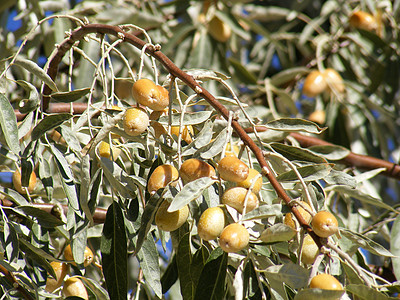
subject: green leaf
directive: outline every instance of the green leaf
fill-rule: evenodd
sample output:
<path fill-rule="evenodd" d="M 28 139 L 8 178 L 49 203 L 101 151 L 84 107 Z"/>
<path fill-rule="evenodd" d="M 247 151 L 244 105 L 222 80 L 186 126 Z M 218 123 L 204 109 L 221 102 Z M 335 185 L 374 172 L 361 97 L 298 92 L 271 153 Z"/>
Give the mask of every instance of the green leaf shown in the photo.
<path fill-rule="evenodd" d="M 192 256 L 190 242 L 190 233 L 188 232 L 180 239 L 177 251 L 177 260 L 176 258 L 181 293 L 184 300 L 188 300 L 193 299 L 195 289 L 195 285 L 191 277 L 192 273 L 190 267 L 192 260 Z"/>
<path fill-rule="evenodd" d="M 168 212 L 172 212 L 178 210 L 202 195 L 203 191 L 213 184 L 216 181 L 208 177 L 204 177 L 193 181 L 186 184 L 179 193 L 175 196 L 168 209 Z"/>
<path fill-rule="evenodd" d="M 106 290 L 102 287 L 99 281 L 92 279 L 91 278 L 82 276 L 83 277 L 79 277 L 95 296 L 97 300 L 98 299 L 103 299 L 108 300 L 110 299 L 108 294 Z"/>
<path fill-rule="evenodd" d="M 120 206 L 117 202 L 114 201 L 108 208 L 104 225 L 100 248 L 101 249 L 103 272 L 110 299 L 126 299 L 128 291 L 128 269 L 127 264 L 128 260 L 127 247 L 127 239 L 125 229 L 124 218 L 122 210 Z"/>
<path fill-rule="evenodd" d="M 292 80 L 299 76 L 309 73 L 309 68 L 305 67 L 296 67 L 294 68 L 286 69 L 278 73 L 271 77 L 270 83 L 275 86 L 279 86 Z"/>
<path fill-rule="evenodd" d="M 215 139 L 214 141 L 203 147 L 198 150 L 195 155 L 199 154 L 200 157 L 205 160 L 214 158 L 217 154 L 221 153 L 225 144 L 226 140 L 227 130 L 225 127 L 218 135 Z"/>
<path fill-rule="evenodd" d="M 208 120 L 211 116 L 213 112 L 214 111 L 202 111 L 198 112 L 190 113 L 185 113 L 183 119 L 181 126 L 188 125 L 194 125 L 202 123 Z M 180 113 L 171 114 L 171 126 L 178 126 L 180 125 L 180 121 L 181 115 Z M 161 116 L 159 119 L 159 123 L 163 124 L 164 125 L 168 125 L 169 123 L 169 118 L 170 116 Z"/>
<path fill-rule="evenodd" d="M 266 229 L 261 233 L 260 240 L 261 240 L 266 243 L 272 243 L 288 241 L 294 237 L 296 233 L 296 230 L 291 227 L 286 225 L 282 223 L 278 223 L 271 226 Z"/>
<path fill-rule="evenodd" d="M 59 219 L 53 215 L 39 208 L 38 208 L 31 206 L 19 206 L 15 208 L 14 209 L 14 210 L 22 212 L 22 213 L 30 216 L 36 218 L 38 223 L 42 226 L 48 228 L 55 228 L 53 227 L 64 225 L 64 222 Z"/>
<path fill-rule="evenodd" d="M 147 283 L 153 290 L 158 298 L 162 298 L 162 289 L 160 277 L 161 277 L 159 263 L 159 257 L 156 245 L 152 236 L 151 233 L 149 233 L 140 250 L 137 254 L 139 260 L 140 266 L 143 271 L 144 277 Z"/>
<path fill-rule="evenodd" d="M 334 145 L 315 145 L 317 146 L 313 146 L 306 148 L 318 155 L 322 155 L 324 157 L 329 160 L 340 160 L 346 157 L 350 152 L 350 150 L 346 148 L 340 146 Z"/>
<path fill-rule="evenodd" d="M 326 128 L 321 128 L 315 123 L 307 120 L 294 118 L 282 118 L 280 119 L 271 121 L 265 124 L 265 127 L 269 128 L 269 129 L 282 131 L 299 132 L 304 132 L 318 134 L 322 133 L 325 129 Z"/>
<path fill-rule="evenodd" d="M 196 139 L 190 144 L 187 146 L 183 148 L 182 155 L 183 156 L 193 155 L 195 153 L 201 148 L 209 144 L 212 138 L 213 132 L 212 127 L 213 129 L 213 124 L 211 120 L 207 120 L 204 124 L 204 125 L 200 132 L 196 135 Z"/>
<path fill-rule="evenodd" d="M 225 279 L 227 272 L 227 263 L 228 257 L 227 253 L 224 253 L 220 248 L 216 248 L 211 254 L 201 273 L 200 278 L 197 285 L 194 300 L 201 300 L 205 299 L 216 300 L 224 299 L 225 291 Z"/>
<path fill-rule="evenodd" d="M 174 255 L 172 259 L 168 265 L 161 279 L 162 289 L 162 293 L 164 294 L 174 285 L 178 278 L 178 274 L 177 261 L 176 255 Z"/>
<path fill-rule="evenodd" d="M 14 262 L 18 259 L 19 251 L 19 243 L 17 233 L 12 223 L 11 224 L 8 220 L 4 220 L 3 231 L 4 232 L 0 232 L 1 236 L 2 247 L 5 251 L 5 253 L 4 253 L 7 258 L 9 262 Z"/>
<path fill-rule="evenodd" d="M 348 292 L 352 294 L 359 299 L 363 299 L 368 300 L 372 299 L 377 300 L 385 300 L 394 299 L 392 300 L 398 299 L 398 298 L 386 296 L 385 294 L 379 292 L 375 289 L 369 287 L 364 284 L 349 284 L 345 286 L 346 292 Z"/>
<path fill-rule="evenodd" d="M 35 75 L 47 85 L 52 91 L 56 91 L 58 90 L 55 83 L 54 82 L 48 74 L 40 67 L 34 62 L 30 60 L 24 59 L 20 57 L 18 57 L 15 61 L 14 63 L 19 66 L 25 69 L 30 73 L 34 74 Z"/>
<path fill-rule="evenodd" d="M 257 208 L 247 213 L 243 216 L 242 221 L 261 219 L 267 218 L 273 216 L 279 216 L 282 214 L 281 211 L 282 206 L 279 204 L 274 204 L 270 205 L 261 205 Z"/>
<path fill-rule="evenodd" d="M 214 52 L 215 46 L 213 46 L 211 39 L 204 27 L 203 30 L 196 32 L 196 37 L 197 39 L 195 47 L 193 47 L 189 57 L 189 65 L 193 68 L 202 68 L 205 66 L 210 66 L 211 64 Z"/>
<path fill-rule="evenodd" d="M 332 300 L 339 299 L 343 295 L 344 291 L 332 290 L 327 290 L 316 288 L 309 288 L 301 290 L 297 293 L 294 299 L 295 300 L 318 300 L 322 299 L 327 300 Z"/>
<path fill-rule="evenodd" d="M 358 245 L 362 248 L 378 256 L 390 257 L 394 257 L 394 254 L 393 254 L 382 246 L 367 237 L 363 235 L 344 228 L 340 228 L 340 233 L 347 238 Z"/>
<path fill-rule="evenodd" d="M 22 113 L 28 113 L 36 109 L 40 104 L 40 97 L 38 92 L 35 86 L 28 82 L 23 80 L 17 80 L 16 83 L 24 88 L 24 90 L 28 92 L 29 94 L 29 99 L 24 99 L 19 105 L 19 111 Z"/>
<path fill-rule="evenodd" d="M 322 157 L 317 155 L 306 149 L 301 148 L 280 143 L 271 143 L 270 146 L 276 151 L 288 159 L 292 161 L 302 161 L 311 162 L 319 164 L 325 164 L 328 162 Z"/>
<path fill-rule="evenodd" d="M 31 137 L 33 141 L 37 140 L 44 134 L 49 130 L 50 130 L 59 126 L 64 122 L 72 118 L 72 115 L 68 113 L 59 113 L 61 114 L 56 114 L 47 116 L 40 121 L 33 129 L 31 135 Z"/>
<path fill-rule="evenodd" d="M 297 289 L 307 286 L 308 278 L 309 278 L 310 270 L 304 268 L 296 264 L 292 263 L 288 263 L 281 265 L 276 265 L 268 267 L 265 271 L 267 276 L 279 281 L 284 282 L 291 287 Z"/>
<path fill-rule="evenodd" d="M 329 174 L 334 165 L 332 164 L 314 164 L 316 165 L 311 165 L 297 168 L 297 170 L 300 174 L 304 181 L 314 181 L 319 179 L 324 178 Z M 277 177 L 278 181 L 298 181 L 299 179 L 296 174 L 293 170 L 289 171 L 281 174 Z"/>
<path fill-rule="evenodd" d="M 239 81 L 245 84 L 252 85 L 256 85 L 257 83 L 257 79 L 255 75 L 249 71 L 246 67 L 241 64 L 241 62 L 236 59 L 232 57 L 231 56 L 228 60 L 234 70 L 233 74 Z"/>
<path fill-rule="evenodd" d="M 0 126 L 4 136 L 6 143 L 9 148 L 15 155 L 19 156 L 20 149 L 19 142 L 17 122 L 14 110 L 9 101 L 4 95 L 0 93 Z"/>
<path fill-rule="evenodd" d="M 390 236 L 391 236 L 390 243 L 390 250 L 391 252 L 395 257 L 392 258 L 393 270 L 396 277 L 398 280 L 400 277 L 400 215 L 398 215 L 395 220 L 392 226 Z"/>
<path fill-rule="evenodd" d="M 90 92 L 90 88 L 83 88 L 81 89 L 77 89 L 72 91 L 64 92 L 58 92 L 51 94 L 51 98 L 52 98 L 56 101 L 60 102 L 67 103 L 73 102 L 78 100 Z"/>

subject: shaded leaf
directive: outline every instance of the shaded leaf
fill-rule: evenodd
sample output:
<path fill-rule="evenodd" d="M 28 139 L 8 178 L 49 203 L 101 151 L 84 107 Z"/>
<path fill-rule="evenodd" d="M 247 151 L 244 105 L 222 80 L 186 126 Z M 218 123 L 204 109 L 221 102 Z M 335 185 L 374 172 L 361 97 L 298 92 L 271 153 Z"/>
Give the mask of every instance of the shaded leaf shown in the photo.
<path fill-rule="evenodd" d="M 181 126 L 188 125 L 194 125 L 199 124 L 204 122 L 210 118 L 213 112 L 214 111 L 199 111 L 201 112 L 189 113 L 185 113 L 183 119 Z M 176 113 L 171 115 L 171 126 L 179 126 L 180 124 L 181 113 Z M 169 116 L 161 116 L 159 119 L 159 123 L 163 124 L 164 125 L 168 125 L 169 123 Z"/>
<path fill-rule="evenodd" d="M 311 165 L 297 168 L 297 170 L 300 174 L 304 181 L 314 181 L 319 179 L 324 178 L 329 174 L 334 165 L 332 164 L 314 164 L 316 165 Z M 299 180 L 296 174 L 293 170 L 280 174 L 277 178 L 280 181 L 295 181 Z"/>
<path fill-rule="evenodd" d="M 315 154 L 309 150 L 280 143 L 271 143 L 270 146 L 276 151 L 284 156 L 288 159 L 292 161 L 295 160 L 312 162 L 321 164 L 322 163 L 327 163 L 327 162 L 324 158 L 320 156 Z"/>
<path fill-rule="evenodd" d="M 266 229 L 261 233 L 260 240 L 261 240 L 266 243 L 272 243 L 279 242 L 288 241 L 294 237 L 296 233 L 296 230 L 289 226 L 282 223 L 278 223 L 271 226 Z"/>
<path fill-rule="evenodd" d="M 271 77 L 270 83 L 275 86 L 279 86 L 283 84 L 296 78 L 297 76 L 302 75 L 309 73 L 309 69 L 305 67 L 296 67 L 294 68 L 286 69 L 278 73 Z"/>
<path fill-rule="evenodd" d="M 174 255 L 172 259 L 168 265 L 161 279 L 162 289 L 162 293 L 164 294 L 174 285 L 178 278 L 178 274 L 177 261 L 176 255 Z"/>
<path fill-rule="evenodd" d="M 279 281 L 284 282 L 291 287 L 296 289 L 301 288 L 307 286 L 308 279 L 310 272 L 310 270 L 304 268 L 296 264 L 292 263 L 288 263 L 281 265 L 276 265 L 269 267 L 265 270 L 266 275 L 270 278 L 274 278 L 274 279 Z"/>
<path fill-rule="evenodd" d="M 273 204 L 271 205 L 261 205 L 255 209 L 245 214 L 242 219 L 244 221 L 258 219 L 262 219 L 267 218 L 273 216 L 279 216 L 282 214 L 281 211 L 282 206 L 279 204 Z"/>
<path fill-rule="evenodd" d="M 345 158 L 350 152 L 350 150 L 346 148 L 340 146 L 334 145 L 315 145 L 317 146 L 312 146 L 307 148 L 318 155 L 322 155 L 324 157 L 329 160 L 339 160 Z"/>
<path fill-rule="evenodd" d="M 302 290 L 297 293 L 294 299 L 295 300 L 314 300 L 321 299 L 330 300 L 339 299 L 343 295 L 344 291 L 331 290 L 327 290 L 316 288 L 308 288 Z"/>
<path fill-rule="evenodd" d="M 316 123 L 306 120 L 302 119 L 290 118 L 282 118 L 280 119 L 271 121 L 265 124 L 265 127 L 275 130 L 283 131 L 298 132 L 298 131 L 302 132 L 306 132 L 310 133 L 319 134 L 325 130 L 325 128 L 320 128 Z"/>
<path fill-rule="evenodd" d="M 15 155 L 19 156 L 20 149 L 19 142 L 17 122 L 14 110 L 9 101 L 4 95 L 0 93 L 0 126 L 4 136 L 7 145 L 10 149 Z"/>
<path fill-rule="evenodd" d="M 39 208 L 38 208 L 31 206 L 19 206 L 13 209 L 19 211 L 20 211 L 25 214 L 30 216 L 36 218 L 39 224 L 44 227 L 49 228 L 55 228 L 53 227 L 64 225 L 64 222 L 59 219 L 53 215 Z"/>
<path fill-rule="evenodd" d="M 231 57 L 230 56 L 229 61 L 229 62 L 234 69 L 234 76 L 237 77 L 240 82 L 247 84 L 253 85 L 257 84 L 257 79 L 255 75 L 249 71 L 246 67 L 241 64 L 241 62 Z"/>
<path fill-rule="evenodd" d="M 61 114 L 56 114 L 47 116 L 40 121 L 33 129 L 31 135 L 31 137 L 33 141 L 37 140 L 44 134 L 49 130 L 55 128 L 59 126 L 64 122 L 69 119 L 72 118 L 72 115 L 68 113 L 59 113 Z"/>
<path fill-rule="evenodd" d="M 83 88 L 81 89 L 77 89 L 72 91 L 64 92 L 58 92 L 51 94 L 51 98 L 59 102 L 70 103 L 68 102 L 73 102 L 80 99 L 81 98 L 90 92 L 90 88 Z"/>
<path fill-rule="evenodd" d="M 393 270 L 397 280 L 400 280 L 400 215 L 398 215 L 392 226 L 390 236 L 391 236 L 390 243 L 390 250 L 391 252 L 395 257 L 392 258 Z"/>
<path fill-rule="evenodd" d="M 352 294 L 358 298 L 356 299 L 363 299 L 368 300 L 372 299 L 377 300 L 387 300 L 392 299 L 394 300 L 399 298 L 391 297 L 379 292 L 375 289 L 369 287 L 364 284 L 347 284 L 345 288 L 347 292 L 351 293 Z"/>
<path fill-rule="evenodd" d="M 193 299 L 194 294 L 195 290 L 195 285 L 192 279 L 192 273 L 190 267 L 192 260 L 192 256 L 190 244 L 190 233 L 187 233 L 180 239 L 177 251 L 177 260 L 176 258 L 179 279 L 180 283 L 180 288 L 183 299 L 186 300 Z"/>

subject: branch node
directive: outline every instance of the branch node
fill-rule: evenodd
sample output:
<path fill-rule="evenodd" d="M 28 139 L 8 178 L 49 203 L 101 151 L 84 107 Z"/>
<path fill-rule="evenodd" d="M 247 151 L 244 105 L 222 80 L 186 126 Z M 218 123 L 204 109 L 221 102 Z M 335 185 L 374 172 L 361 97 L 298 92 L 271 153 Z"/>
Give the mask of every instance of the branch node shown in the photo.
<path fill-rule="evenodd" d="M 198 94 L 202 93 L 202 88 L 200 86 L 196 86 L 195 88 L 195 92 Z"/>
<path fill-rule="evenodd" d="M 160 51 L 161 49 L 161 45 L 160 44 L 156 44 L 155 46 L 154 44 L 154 51 Z"/>

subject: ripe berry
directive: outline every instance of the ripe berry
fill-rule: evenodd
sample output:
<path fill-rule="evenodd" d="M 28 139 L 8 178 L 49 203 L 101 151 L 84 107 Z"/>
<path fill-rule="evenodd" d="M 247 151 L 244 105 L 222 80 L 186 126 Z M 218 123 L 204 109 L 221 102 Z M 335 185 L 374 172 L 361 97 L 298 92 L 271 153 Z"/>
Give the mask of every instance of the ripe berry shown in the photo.
<path fill-rule="evenodd" d="M 112 150 L 112 160 L 114 160 L 115 161 L 118 157 L 121 151 L 119 148 L 114 146 L 110 150 L 110 144 L 104 141 L 101 141 L 98 148 L 99 154 L 102 158 L 103 157 L 110 159 L 111 155 L 111 150 Z"/>
<path fill-rule="evenodd" d="M 285 224 L 293 228 L 293 229 L 297 229 L 296 226 L 296 224 L 294 220 L 295 216 L 291 213 L 287 213 L 285 216 L 284 220 L 284 224 Z M 312 215 L 309 213 L 299 205 L 296 206 L 296 207 L 299 212 L 308 225 L 309 224 L 312 218 Z M 300 201 L 302 205 L 306 207 L 309 211 L 312 211 L 311 207 L 304 201 Z"/>
<path fill-rule="evenodd" d="M 222 196 L 222 200 L 221 198 L 222 203 L 230 206 L 236 209 L 239 213 L 243 213 L 243 209 L 245 197 L 248 191 L 246 188 L 240 187 L 232 187 L 228 189 L 227 189 Z M 247 212 L 249 212 L 255 209 L 259 205 L 259 201 L 257 195 L 252 192 L 251 191 L 247 200 L 246 211 Z"/>
<path fill-rule="evenodd" d="M 188 204 L 180 209 L 173 212 L 169 212 L 167 211 L 170 205 L 170 203 L 166 200 L 164 200 L 157 211 L 155 218 L 155 223 L 161 230 L 166 231 L 173 231 L 177 229 L 183 225 L 186 221 L 189 215 L 189 209 Z"/>
<path fill-rule="evenodd" d="M 150 108 L 151 109 L 157 111 L 161 111 L 165 109 L 169 104 L 169 92 L 163 86 L 157 85 L 152 81 L 148 79 L 138 79 L 133 85 L 132 90 L 132 94 L 135 100 L 139 103 Z"/>
<path fill-rule="evenodd" d="M 309 115 L 308 119 L 313 122 L 317 123 L 321 125 L 325 124 L 326 116 L 326 112 L 323 110 L 316 110 Z"/>
<path fill-rule="evenodd" d="M 131 136 L 137 136 L 144 132 L 147 128 L 149 124 L 149 118 L 147 113 L 143 108 L 137 107 L 133 107 L 128 109 L 127 109 L 125 113 L 123 122 L 123 126 L 125 133 Z"/>
<path fill-rule="evenodd" d="M 343 290 L 343 286 L 341 284 L 336 278 L 331 275 L 322 273 L 324 274 L 319 274 L 313 277 L 311 280 L 309 287 L 312 288 L 318 288 L 328 290 Z"/>
<path fill-rule="evenodd" d="M 28 187 L 23 187 L 21 181 L 21 176 L 20 169 L 18 169 L 14 171 L 12 178 L 13 185 L 16 190 L 21 194 L 26 194 L 27 192 L 32 193 L 36 185 L 37 179 L 35 172 L 32 172 L 29 179 L 29 183 Z"/>
<path fill-rule="evenodd" d="M 235 156 L 237 157 L 239 155 L 240 149 L 237 145 L 231 145 L 231 143 L 227 143 L 226 147 L 225 148 L 225 156 Z"/>
<path fill-rule="evenodd" d="M 249 240 L 249 234 L 246 228 L 242 225 L 237 223 L 233 223 L 225 227 L 222 232 L 219 239 L 219 244 L 223 251 L 230 253 L 231 252 L 237 252 L 243 249 L 248 246 Z"/>
<path fill-rule="evenodd" d="M 92 263 L 94 258 L 94 257 L 93 253 L 89 247 L 86 247 L 84 253 L 84 266 L 86 267 Z M 69 243 L 64 250 L 64 258 L 69 261 L 74 261 L 74 258 L 72 252 L 71 246 Z M 76 265 L 75 261 L 71 263 L 74 265 Z"/>
<path fill-rule="evenodd" d="M 368 31 L 375 31 L 378 27 L 378 23 L 375 17 L 369 13 L 362 11 L 355 11 L 350 17 L 349 21 L 352 27 L 359 28 Z"/>
<path fill-rule="evenodd" d="M 319 249 L 317 245 L 313 239 L 310 235 L 305 235 L 303 242 L 301 258 L 301 262 L 305 265 L 313 264 L 315 260 L 319 253 Z"/>
<path fill-rule="evenodd" d="M 182 140 L 183 140 L 188 144 L 190 144 L 192 141 L 192 137 L 194 134 L 193 127 L 190 125 L 184 125 L 181 132 Z M 179 126 L 171 126 L 171 135 L 174 135 L 179 136 Z"/>
<path fill-rule="evenodd" d="M 238 183 L 243 181 L 246 180 L 249 174 L 249 170 L 248 166 L 236 157 L 232 156 L 227 156 L 220 160 L 219 164 L 218 165 L 218 172 L 222 179 Z"/>
<path fill-rule="evenodd" d="M 55 290 L 62 285 L 63 282 L 65 277 L 69 272 L 70 267 L 69 264 L 55 261 L 54 261 L 50 263 L 56 275 L 56 279 L 49 276 L 47 277 L 46 282 L 45 290 L 51 293 Z"/>
<path fill-rule="evenodd" d="M 326 82 L 322 73 L 316 70 L 315 70 L 311 72 L 310 72 L 306 78 L 304 82 L 303 89 L 303 94 L 307 96 L 308 97 L 315 97 L 320 94 L 326 90 L 327 86 Z"/>
<path fill-rule="evenodd" d="M 210 21 L 208 24 L 208 33 L 216 40 L 220 42 L 224 43 L 230 38 L 231 34 L 231 28 L 219 18 L 215 15 Z"/>
<path fill-rule="evenodd" d="M 321 211 L 314 215 L 314 216 L 311 221 L 311 226 L 313 230 L 317 235 L 321 237 L 326 238 L 338 232 L 338 222 L 335 216 L 329 212 L 327 211 Z"/>
<path fill-rule="evenodd" d="M 219 207 L 212 207 L 205 210 L 202 214 L 200 218 L 197 227 L 198 233 L 201 239 L 208 241 L 216 239 L 221 233 L 225 226 L 225 215 L 223 210 Z"/>
<path fill-rule="evenodd" d="M 340 75 L 337 71 L 331 68 L 328 68 L 323 72 L 323 76 L 326 82 L 329 89 L 333 89 L 337 92 L 342 93 L 344 92 L 345 88 L 342 77 Z"/>
<path fill-rule="evenodd" d="M 65 297 L 75 296 L 78 297 L 88 300 L 89 298 L 86 288 L 82 281 L 80 280 L 78 276 L 74 276 L 69 278 L 64 282 L 63 289 L 63 293 Z"/>
<path fill-rule="evenodd" d="M 237 186 L 243 187 L 247 189 L 250 188 L 250 187 L 253 182 L 253 180 L 257 175 L 258 177 L 252 189 L 253 192 L 257 194 L 261 190 L 262 184 L 262 176 L 259 176 L 260 173 L 256 170 L 251 168 L 249 169 L 249 173 L 246 179 L 245 180 L 238 183 L 237 182 Z"/>
<path fill-rule="evenodd" d="M 173 183 L 179 178 L 179 173 L 177 169 L 173 166 L 168 164 L 164 164 L 159 166 L 154 170 L 149 179 L 147 188 L 150 194 L 151 193 L 158 191 L 157 190 L 161 188 L 165 188 L 169 183 L 175 184 L 177 183 Z"/>
<path fill-rule="evenodd" d="M 203 177 L 211 177 L 215 176 L 215 169 L 209 164 L 199 159 L 192 158 L 185 161 L 181 166 L 180 171 L 180 175 L 184 183 L 187 183 Z"/>

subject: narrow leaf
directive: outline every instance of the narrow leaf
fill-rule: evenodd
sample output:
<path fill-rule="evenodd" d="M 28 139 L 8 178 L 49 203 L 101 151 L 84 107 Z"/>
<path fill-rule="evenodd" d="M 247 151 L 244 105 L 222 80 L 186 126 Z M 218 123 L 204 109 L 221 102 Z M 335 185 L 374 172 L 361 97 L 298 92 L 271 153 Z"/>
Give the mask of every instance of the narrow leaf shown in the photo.
<path fill-rule="evenodd" d="M 297 170 L 300 174 L 304 181 L 313 181 L 326 177 L 330 172 L 334 165 L 332 164 L 314 164 L 316 165 L 311 165 L 297 168 Z M 289 171 L 281 174 L 276 178 L 280 181 L 298 181 L 299 179 L 295 172 L 292 170 Z"/>
<path fill-rule="evenodd" d="M 267 218 L 273 216 L 279 216 L 282 214 L 281 211 L 282 206 L 279 204 L 274 204 L 270 205 L 262 205 L 255 209 L 247 213 L 243 216 L 242 221 L 252 220 L 257 219 L 262 219 Z"/>
<path fill-rule="evenodd" d="M 359 299 L 363 299 L 368 300 L 372 299 L 377 300 L 385 300 L 394 299 L 392 300 L 398 299 L 398 298 L 386 296 L 385 294 L 379 292 L 375 289 L 369 287 L 363 284 L 350 284 L 346 285 L 346 291 L 352 294 Z"/>
<path fill-rule="evenodd" d="M 37 140 L 45 133 L 49 130 L 55 128 L 59 126 L 64 122 L 69 119 L 72 118 L 72 115 L 67 113 L 63 113 L 61 114 L 49 115 L 42 119 L 33 129 L 31 135 L 31 137 L 33 141 Z"/>
<path fill-rule="evenodd" d="M 19 143 L 18 130 L 16 118 L 14 110 L 9 101 L 4 95 L 0 93 L 0 126 L 4 136 L 7 145 L 10 149 L 15 155 L 19 156 L 20 148 Z"/>
<path fill-rule="evenodd" d="M 398 215 L 392 226 L 391 230 L 390 249 L 391 252 L 395 257 L 392 258 L 392 261 L 394 273 L 398 281 L 399 279 L 400 281 L 400 215 Z"/>
<path fill-rule="evenodd" d="M 286 131 L 291 131 L 289 132 L 298 131 L 319 134 L 325 130 L 324 128 L 320 128 L 318 125 L 313 122 L 307 120 L 294 118 L 282 118 L 280 119 L 271 121 L 265 124 L 266 127 L 273 130 Z"/>
<path fill-rule="evenodd" d="M 64 92 L 58 92 L 51 94 L 51 98 L 59 102 L 70 103 L 68 102 L 73 102 L 80 99 L 81 98 L 90 92 L 90 88 L 83 88 L 81 89 L 77 89 L 72 91 Z"/>
<path fill-rule="evenodd" d="M 324 158 L 320 156 L 315 154 L 309 150 L 293 146 L 287 145 L 280 143 L 270 143 L 271 147 L 276 151 L 284 156 L 288 159 L 292 161 L 295 160 L 312 162 L 321 164 L 322 163 L 327 163 L 327 162 Z"/>
<path fill-rule="evenodd" d="M 210 118 L 213 112 L 214 111 L 199 111 L 201 112 L 189 113 L 185 113 L 183 119 L 181 126 L 182 125 L 194 125 L 199 124 L 204 122 Z M 180 124 L 181 113 L 176 113 L 171 115 L 171 126 L 179 126 Z M 170 116 L 161 116 L 159 120 L 159 122 L 163 125 L 168 125 Z"/>
<path fill-rule="evenodd" d="M 187 233 L 180 239 L 177 252 L 177 263 L 178 273 L 180 284 L 180 288 L 182 296 L 184 300 L 188 300 L 193 299 L 194 291 L 195 287 L 191 277 L 192 273 L 189 266 L 190 266 L 192 260 L 192 256 L 190 244 L 190 233 Z"/>
<path fill-rule="evenodd" d="M 38 223 L 42 226 L 48 228 L 53 228 L 57 226 L 61 226 L 65 223 L 53 215 L 39 208 L 34 207 L 30 206 L 19 206 L 15 208 L 14 209 L 14 210 L 19 211 L 26 215 L 36 218 Z"/>

